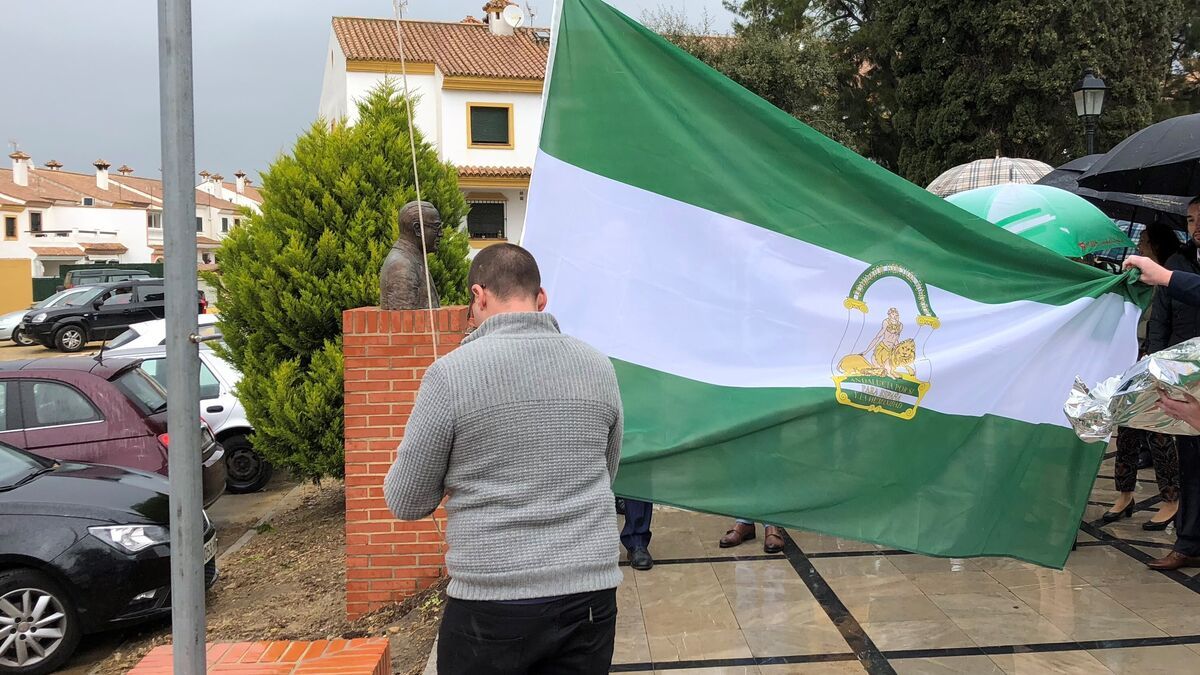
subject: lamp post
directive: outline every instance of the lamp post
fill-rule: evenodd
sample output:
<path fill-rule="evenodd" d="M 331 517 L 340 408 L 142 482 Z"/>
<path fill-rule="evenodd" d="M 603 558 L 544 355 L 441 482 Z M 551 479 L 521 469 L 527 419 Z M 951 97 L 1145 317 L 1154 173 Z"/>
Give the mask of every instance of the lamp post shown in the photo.
<path fill-rule="evenodd" d="M 1103 80 L 1095 76 L 1094 71 L 1089 68 L 1084 71 L 1081 79 L 1077 84 L 1073 92 L 1077 116 L 1084 121 L 1086 132 L 1086 143 L 1087 155 L 1095 154 L 1095 143 L 1096 121 L 1102 112 L 1107 86 Z"/>

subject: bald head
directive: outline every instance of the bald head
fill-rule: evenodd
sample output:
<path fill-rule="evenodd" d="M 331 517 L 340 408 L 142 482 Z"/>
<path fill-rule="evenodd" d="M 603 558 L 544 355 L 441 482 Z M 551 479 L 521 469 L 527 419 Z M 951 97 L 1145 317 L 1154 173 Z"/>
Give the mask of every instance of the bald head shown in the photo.
<path fill-rule="evenodd" d="M 491 246 L 480 251 L 475 257 L 470 268 L 468 279 L 469 288 L 478 285 L 491 291 L 499 300 L 526 299 L 535 298 L 541 286 L 540 274 L 536 261 L 528 251 L 516 245 L 505 243 Z"/>
<path fill-rule="evenodd" d="M 480 251 L 473 260 L 468 276 L 468 285 L 471 296 L 471 315 L 474 321 L 481 323 L 489 317 L 500 313 L 541 311 L 546 306 L 546 295 L 541 286 L 540 274 L 536 261 L 530 253 L 519 246 L 505 243 L 491 246 Z"/>

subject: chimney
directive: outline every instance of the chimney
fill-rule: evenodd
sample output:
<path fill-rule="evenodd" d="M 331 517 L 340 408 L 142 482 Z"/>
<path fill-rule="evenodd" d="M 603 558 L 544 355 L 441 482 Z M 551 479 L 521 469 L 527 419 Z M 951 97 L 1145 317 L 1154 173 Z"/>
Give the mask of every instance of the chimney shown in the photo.
<path fill-rule="evenodd" d="M 211 175 L 207 170 L 201 170 L 198 175 L 202 178 L 202 183 L 207 183 Z"/>
<path fill-rule="evenodd" d="M 245 186 L 247 182 L 245 172 L 239 170 L 234 174 L 236 181 L 236 192 L 239 194 L 244 194 Z"/>
<path fill-rule="evenodd" d="M 486 14 L 486 21 L 489 27 L 491 34 L 499 36 L 512 36 L 514 33 L 514 28 L 503 19 L 502 14 L 506 7 L 513 3 L 506 0 L 490 0 L 484 5 L 483 9 Z"/>
<path fill-rule="evenodd" d="M 30 156 L 20 150 L 16 150 L 8 156 L 12 159 L 13 173 L 13 182 L 19 186 L 28 186 L 29 180 Z"/>
<path fill-rule="evenodd" d="M 122 176 L 126 176 L 131 175 L 134 171 L 134 169 L 126 164 L 124 164 L 118 168 L 118 173 Z"/>
<path fill-rule="evenodd" d="M 223 180 L 223 175 L 219 174 L 212 174 L 210 178 L 215 184 L 220 185 Z"/>
<path fill-rule="evenodd" d="M 44 164 L 49 170 L 53 171 L 57 171 L 64 167 L 62 163 L 56 160 L 52 159 Z"/>
<path fill-rule="evenodd" d="M 93 164 L 96 169 L 96 184 L 99 189 L 104 190 L 108 190 L 108 181 L 109 179 L 108 170 L 111 165 L 102 159 L 98 159 Z"/>

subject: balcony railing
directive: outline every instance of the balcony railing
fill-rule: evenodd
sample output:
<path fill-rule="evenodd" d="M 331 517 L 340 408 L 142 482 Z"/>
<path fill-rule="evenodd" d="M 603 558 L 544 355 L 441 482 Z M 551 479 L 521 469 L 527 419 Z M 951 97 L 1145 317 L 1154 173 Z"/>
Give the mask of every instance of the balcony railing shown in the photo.
<path fill-rule="evenodd" d="M 44 229 L 36 231 L 32 230 L 26 231 L 32 236 L 36 238 L 55 239 L 64 239 L 87 238 L 92 240 L 99 239 L 109 239 L 116 240 L 120 232 L 116 230 L 107 230 L 88 228 L 76 228 L 72 229 Z"/>

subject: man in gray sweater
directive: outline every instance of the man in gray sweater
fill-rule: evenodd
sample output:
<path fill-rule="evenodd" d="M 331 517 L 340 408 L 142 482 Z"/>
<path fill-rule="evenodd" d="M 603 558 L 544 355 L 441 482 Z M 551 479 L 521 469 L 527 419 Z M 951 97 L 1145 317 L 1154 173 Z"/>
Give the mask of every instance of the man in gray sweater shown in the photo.
<path fill-rule="evenodd" d="M 616 624 L 615 590 L 620 582 L 618 538 L 611 485 L 617 471 L 622 433 L 622 408 L 614 370 L 607 357 L 580 341 L 561 334 L 553 316 L 541 312 L 547 303 L 536 262 L 526 250 L 503 243 L 479 251 L 470 268 L 471 317 L 479 326 L 451 353 L 433 363 L 425 374 L 396 459 L 383 484 L 386 501 L 396 517 L 411 521 L 429 516 L 446 496 L 448 602 L 438 638 L 438 672 L 444 674 L 607 673 L 611 664 Z"/>

